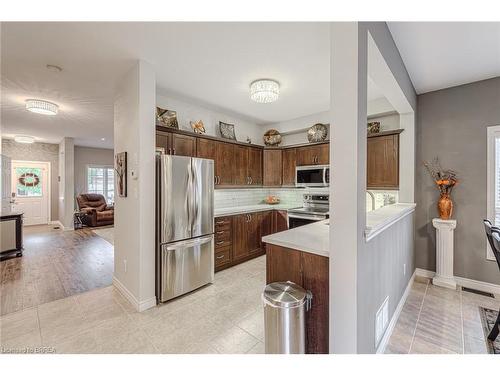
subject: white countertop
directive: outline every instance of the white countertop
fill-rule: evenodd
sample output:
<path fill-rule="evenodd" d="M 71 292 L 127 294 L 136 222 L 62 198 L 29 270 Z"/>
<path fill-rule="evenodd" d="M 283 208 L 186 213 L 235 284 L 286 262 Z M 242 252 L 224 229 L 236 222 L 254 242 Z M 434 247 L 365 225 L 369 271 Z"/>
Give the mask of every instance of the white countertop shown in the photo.
<path fill-rule="evenodd" d="M 373 211 L 368 212 L 366 216 L 366 226 L 365 233 L 366 241 L 370 240 L 390 226 L 415 210 L 416 204 L 412 203 L 397 203 L 391 205 L 385 206 Z"/>
<path fill-rule="evenodd" d="M 281 203 L 272 205 L 263 203 L 261 204 L 245 206 L 238 206 L 222 208 L 216 208 L 214 211 L 214 216 L 217 217 L 229 215 L 234 215 L 243 213 L 247 213 L 263 211 L 272 210 L 276 209 L 277 210 L 286 210 L 292 208 L 296 208 L 298 205 L 283 204 Z"/>
<path fill-rule="evenodd" d="M 275 245 L 311 253 L 318 255 L 329 257 L 330 252 L 329 243 L 329 219 L 322 221 L 266 236 L 262 238 L 263 242 Z M 367 242 L 407 215 L 411 213 L 415 210 L 416 205 L 407 203 L 399 203 L 387 206 L 368 212 L 366 216 L 366 228 L 365 232 Z"/>
<path fill-rule="evenodd" d="M 329 247 L 329 219 L 302 226 L 285 231 L 266 236 L 262 238 L 263 242 L 275 245 L 311 253 L 322 256 L 329 257 L 330 250 Z"/>

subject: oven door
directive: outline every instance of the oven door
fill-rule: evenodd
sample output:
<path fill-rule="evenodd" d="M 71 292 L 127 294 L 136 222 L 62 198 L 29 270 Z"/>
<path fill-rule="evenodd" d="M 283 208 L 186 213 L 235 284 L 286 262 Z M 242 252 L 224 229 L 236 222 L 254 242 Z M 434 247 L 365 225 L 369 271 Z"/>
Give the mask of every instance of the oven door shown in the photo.
<path fill-rule="evenodd" d="M 294 228 L 313 223 L 319 221 L 327 219 L 329 217 L 326 215 L 320 215 L 304 214 L 290 213 L 289 211 L 288 215 L 288 219 L 289 229 L 290 229 Z"/>
<path fill-rule="evenodd" d="M 295 184 L 298 187 L 325 187 L 329 186 L 329 165 L 323 165 L 319 166 L 315 165 L 316 166 L 302 166 L 296 167 Z"/>

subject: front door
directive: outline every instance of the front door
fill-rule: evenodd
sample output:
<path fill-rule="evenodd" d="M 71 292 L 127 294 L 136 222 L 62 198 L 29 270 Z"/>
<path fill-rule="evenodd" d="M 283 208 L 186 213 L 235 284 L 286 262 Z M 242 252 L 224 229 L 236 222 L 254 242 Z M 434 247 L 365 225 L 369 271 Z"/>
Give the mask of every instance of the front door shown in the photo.
<path fill-rule="evenodd" d="M 23 219 L 24 225 L 33 225 L 48 224 L 49 206 L 49 164 L 40 162 L 12 161 L 12 188 L 14 204 L 13 209 L 24 213 Z"/>

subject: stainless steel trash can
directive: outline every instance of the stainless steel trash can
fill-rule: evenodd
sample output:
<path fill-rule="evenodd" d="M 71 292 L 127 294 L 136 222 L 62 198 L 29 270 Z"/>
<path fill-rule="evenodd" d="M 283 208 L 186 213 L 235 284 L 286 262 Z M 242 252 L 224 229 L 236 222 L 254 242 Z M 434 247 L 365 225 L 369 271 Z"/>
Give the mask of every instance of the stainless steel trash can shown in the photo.
<path fill-rule="evenodd" d="M 305 315 L 310 306 L 312 295 L 300 286 L 292 282 L 288 281 L 268 284 L 263 291 L 262 297 L 264 304 L 265 342 L 265 354 L 301 354 L 305 353 Z"/>

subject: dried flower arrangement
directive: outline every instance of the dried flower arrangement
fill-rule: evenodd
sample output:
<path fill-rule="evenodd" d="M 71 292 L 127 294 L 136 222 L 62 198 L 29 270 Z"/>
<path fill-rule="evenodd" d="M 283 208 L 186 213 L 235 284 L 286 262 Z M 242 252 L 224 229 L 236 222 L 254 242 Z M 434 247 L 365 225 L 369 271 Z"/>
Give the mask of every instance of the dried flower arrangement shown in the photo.
<path fill-rule="evenodd" d="M 453 211 L 453 203 L 450 196 L 455 185 L 458 185 L 457 173 L 450 169 L 443 169 L 437 157 L 436 156 L 430 163 L 425 161 L 423 164 L 433 179 L 441 195 L 437 205 L 440 218 L 446 220 L 450 219 Z"/>

